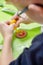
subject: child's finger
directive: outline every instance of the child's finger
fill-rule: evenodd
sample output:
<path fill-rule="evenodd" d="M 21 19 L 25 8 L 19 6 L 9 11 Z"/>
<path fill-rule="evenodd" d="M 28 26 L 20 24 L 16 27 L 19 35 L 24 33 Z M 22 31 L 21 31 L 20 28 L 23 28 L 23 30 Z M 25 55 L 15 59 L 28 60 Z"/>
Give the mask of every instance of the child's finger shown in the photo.
<path fill-rule="evenodd" d="M 18 18 L 20 19 L 16 22 L 15 26 L 16 24 L 16 27 L 19 27 L 20 23 L 22 23 L 23 19 L 22 18 Z"/>
<path fill-rule="evenodd" d="M 15 24 L 16 23 L 14 23 L 10 25 L 10 29 L 13 30 L 14 30 Z"/>
<path fill-rule="evenodd" d="M 6 21 L 5 24 L 10 25 L 10 21 Z"/>

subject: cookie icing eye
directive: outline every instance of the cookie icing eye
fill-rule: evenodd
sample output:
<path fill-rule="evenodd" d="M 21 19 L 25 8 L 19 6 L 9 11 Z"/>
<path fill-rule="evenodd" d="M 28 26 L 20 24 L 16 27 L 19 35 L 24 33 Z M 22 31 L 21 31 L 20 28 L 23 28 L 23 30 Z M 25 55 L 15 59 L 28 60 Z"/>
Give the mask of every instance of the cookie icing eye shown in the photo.
<path fill-rule="evenodd" d="M 16 37 L 19 38 L 24 38 L 27 34 L 27 32 L 23 30 L 18 30 L 16 33 Z"/>

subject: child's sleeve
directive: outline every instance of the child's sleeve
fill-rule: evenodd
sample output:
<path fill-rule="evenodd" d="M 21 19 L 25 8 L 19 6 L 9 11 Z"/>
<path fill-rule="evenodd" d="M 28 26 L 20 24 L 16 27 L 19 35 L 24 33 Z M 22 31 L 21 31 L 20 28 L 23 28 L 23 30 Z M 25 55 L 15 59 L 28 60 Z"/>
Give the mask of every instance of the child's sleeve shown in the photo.
<path fill-rule="evenodd" d="M 22 54 L 20 55 L 18 59 L 10 63 L 9 65 L 43 65 L 43 34 L 41 34 L 39 35 L 33 39 L 32 44 L 30 48 L 26 48 Z"/>

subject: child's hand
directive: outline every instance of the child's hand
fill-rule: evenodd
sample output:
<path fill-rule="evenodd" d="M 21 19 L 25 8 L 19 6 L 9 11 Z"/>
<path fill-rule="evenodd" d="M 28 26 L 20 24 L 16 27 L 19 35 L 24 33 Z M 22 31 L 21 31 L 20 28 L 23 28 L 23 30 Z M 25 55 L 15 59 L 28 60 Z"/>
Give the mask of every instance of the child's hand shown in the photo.
<path fill-rule="evenodd" d="M 35 5 L 33 4 L 31 4 L 30 3 L 29 8 L 28 14 L 29 16 L 32 20 L 42 24 L 43 22 L 43 8 Z M 42 3 L 43 3 L 43 2 L 42 1 Z"/>
<path fill-rule="evenodd" d="M 18 14 L 16 13 L 12 18 L 11 20 L 19 18 L 18 19 L 16 23 L 15 25 L 15 23 L 10 25 L 7 25 L 11 22 L 9 21 L 5 22 L 7 23 L 1 23 L 0 21 L 0 30 L 4 37 L 10 35 L 12 35 L 12 30 L 13 32 L 14 27 L 18 27 L 20 23 L 27 23 L 28 17 L 24 12 L 20 17 L 16 15 Z M 28 22 L 29 24 L 29 21 Z"/>
<path fill-rule="evenodd" d="M 6 21 L 8 22 L 5 23 L 1 23 L 0 21 L 0 32 L 2 33 L 3 37 L 9 36 L 13 36 L 12 35 L 14 28 L 14 27 L 18 27 L 20 23 L 27 23 L 25 21 L 29 20 L 28 19 L 28 17 L 25 13 L 23 14 L 19 17 L 18 15 L 17 17 L 17 14 L 13 16 L 11 20 L 19 18 L 18 19 L 15 25 L 15 23 L 14 23 L 10 25 L 7 24 L 11 22 Z"/>
<path fill-rule="evenodd" d="M 7 23 L 1 23 L 0 21 L 0 31 L 2 34 L 4 38 L 11 36 L 12 36 L 15 24 L 9 25 L 5 24 Z"/>

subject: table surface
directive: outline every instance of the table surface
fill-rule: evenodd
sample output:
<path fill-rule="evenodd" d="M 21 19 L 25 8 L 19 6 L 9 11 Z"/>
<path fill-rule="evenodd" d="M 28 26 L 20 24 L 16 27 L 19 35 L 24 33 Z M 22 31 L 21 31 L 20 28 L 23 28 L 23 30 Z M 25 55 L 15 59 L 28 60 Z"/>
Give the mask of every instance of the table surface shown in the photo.
<path fill-rule="evenodd" d="M 27 36 L 21 39 L 16 37 L 15 34 L 15 33 L 14 31 L 13 37 L 12 44 L 13 54 L 14 58 L 16 58 L 22 53 L 24 48 L 29 47 L 30 47 L 32 39 L 41 32 L 40 29 L 41 31 L 41 26 L 39 24 L 35 23 L 32 23 L 27 25 L 25 24 L 21 24 L 19 28 L 15 30 L 15 31 L 21 29 L 26 31 L 27 32 Z M 3 22 L 10 19 L 12 16 L 11 14 L 6 13 L 1 10 L 4 8 L 0 7 L 0 22 Z M 14 6 L 10 5 L 5 5 L 4 9 L 5 8 L 9 8 L 9 10 L 12 6 L 13 7 L 12 10 L 15 9 L 17 12 L 17 10 Z M 3 45 L 3 38 L 0 32 L 0 45 Z M 0 52 L 1 54 L 1 50 Z"/>

